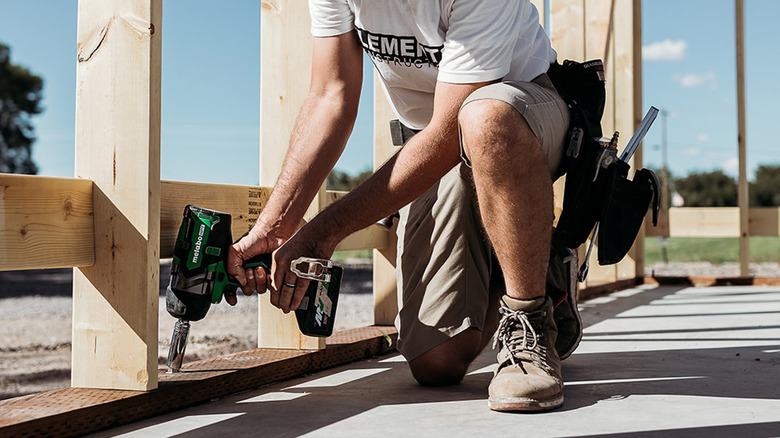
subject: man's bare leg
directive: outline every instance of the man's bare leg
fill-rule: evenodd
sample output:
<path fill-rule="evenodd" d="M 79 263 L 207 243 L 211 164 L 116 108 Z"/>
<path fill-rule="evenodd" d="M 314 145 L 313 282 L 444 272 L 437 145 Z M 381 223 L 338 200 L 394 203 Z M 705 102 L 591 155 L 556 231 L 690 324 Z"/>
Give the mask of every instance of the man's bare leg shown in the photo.
<path fill-rule="evenodd" d="M 553 217 L 552 181 L 539 143 L 523 117 L 512 107 L 503 101 L 493 100 L 477 100 L 463 107 L 460 120 L 464 148 L 471 162 L 480 210 L 485 227 L 502 268 L 508 296 L 519 299 L 529 299 L 543 296 Z"/>
<path fill-rule="evenodd" d="M 485 227 L 503 268 L 507 294 L 513 298 L 530 299 L 543 296 L 552 222 L 552 185 L 545 159 L 538 142 L 525 121 L 516 110 L 504 102 L 492 100 L 470 102 L 461 112 L 461 127 L 467 154 L 471 161 L 480 209 Z M 497 326 L 497 303 L 490 303 L 484 330 L 470 329 L 437 346 L 409 363 L 414 376 L 422 384 L 434 386 L 456 383 L 461 380 L 468 366 L 489 341 Z"/>
<path fill-rule="evenodd" d="M 504 101 L 485 99 L 471 101 L 461 109 L 460 122 L 464 149 L 471 162 L 480 210 L 484 225 L 503 271 L 507 294 L 501 299 L 502 316 L 496 336 L 500 348 L 497 356 L 498 366 L 488 389 L 488 404 L 491 409 L 502 411 L 533 411 L 553 409 L 563 405 L 563 393 L 560 360 L 554 348 L 557 332 L 553 317 L 553 303 L 545 294 L 545 282 L 553 217 L 551 180 L 546 160 L 539 142 L 520 113 Z"/>

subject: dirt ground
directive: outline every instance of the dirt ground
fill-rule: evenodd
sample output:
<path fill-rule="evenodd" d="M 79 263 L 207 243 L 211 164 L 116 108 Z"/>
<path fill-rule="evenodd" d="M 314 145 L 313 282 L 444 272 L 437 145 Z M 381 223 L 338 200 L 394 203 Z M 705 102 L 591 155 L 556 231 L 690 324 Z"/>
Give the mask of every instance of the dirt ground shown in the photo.
<path fill-rule="evenodd" d="M 0 387 L 0 399 L 66 387 L 70 385 L 72 310 L 72 269 L 51 269 L 45 270 L 0 272 Z M 224 303 L 212 306 L 206 318 L 192 324 L 185 362 L 251 349 L 257 345 L 257 296 L 245 297 L 239 293 L 239 303 L 233 308 Z M 338 304 L 335 331 L 373 324 L 373 308 L 371 266 L 367 264 L 348 264 L 345 270 Z M 159 363 L 164 366 L 175 320 L 165 310 L 164 292 L 168 282 L 170 267 L 165 261 L 161 266 L 161 293 L 159 305 L 159 342 L 158 351 Z"/>
<path fill-rule="evenodd" d="M 0 391 L 0 399 L 70 386 L 72 308 L 71 288 L 72 269 L 51 269 L 49 270 L 0 272 Z M 223 303 L 212 307 L 205 319 L 192 324 L 185 362 L 255 348 L 257 340 L 257 298 L 240 295 L 237 307 L 230 307 Z M 351 263 L 346 266 L 338 307 L 335 331 L 373 324 L 373 305 L 370 264 Z M 683 264 L 658 264 L 646 267 L 646 275 L 699 276 L 737 276 L 740 270 L 736 264 L 714 266 L 708 263 Z M 175 320 L 165 311 L 164 292 L 170 269 L 169 264 L 164 262 L 161 266 L 161 292 L 159 312 L 159 363 L 164 366 Z M 751 274 L 760 277 L 780 277 L 780 263 L 768 263 L 751 266 Z"/>

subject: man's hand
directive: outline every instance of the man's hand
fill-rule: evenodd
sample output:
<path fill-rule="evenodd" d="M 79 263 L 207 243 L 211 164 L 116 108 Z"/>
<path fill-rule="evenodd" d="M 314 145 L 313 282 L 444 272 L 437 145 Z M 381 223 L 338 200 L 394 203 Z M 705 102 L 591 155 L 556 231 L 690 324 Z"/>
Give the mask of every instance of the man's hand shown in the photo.
<path fill-rule="evenodd" d="M 250 232 L 229 248 L 228 253 L 227 267 L 228 273 L 237 279 L 245 295 L 250 296 L 256 291 L 262 295 L 268 288 L 268 277 L 262 267 L 243 269 L 243 262 L 257 255 L 270 253 L 279 248 L 286 239 L 274 236 L 262 230 L 259 225 L 255 225 Z M 237 303 L 236 295 L 225 295 L 226 300 L 231 307 Z"/>
<path fill-rule="evenodd" d="M 297 309 L 301 302 L 309 285 L 310 280 L 299 278 L 291 269 L 291 262 L 299 257 L 330 258 L 338 242 L 329 242 L 328 235 L 316 230 L 312 223 L 302 228 L 278 249 L 274 253 L 274 265 L 270 290 L 270 303 L 279 308 L 285 313 Z"/>

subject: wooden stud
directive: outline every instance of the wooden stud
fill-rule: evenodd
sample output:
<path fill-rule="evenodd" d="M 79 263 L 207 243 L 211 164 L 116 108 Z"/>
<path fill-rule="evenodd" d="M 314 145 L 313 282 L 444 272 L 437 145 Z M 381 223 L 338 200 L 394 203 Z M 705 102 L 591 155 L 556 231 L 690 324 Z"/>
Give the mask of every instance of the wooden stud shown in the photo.
<path fill-rule="evenodd" d="M 539 16 L 539 22 L 542 27 L 545 27 L 546 9 L 546 0 L 531 0 L 531 2 L 536 8 L 538 12 Z"/>
<path fill-rule="evenodd" d="M 374 323 L 380 325 L 393 323 L 398 312 L 397 285 L 395 272 L 397 252 L 397 239 L 394 226 L 392 232 L 388 234 L 388 245 L 381 249 L 373 249 L 373 284 L 374 306 Z M 382 88 L 378 75 L 374 71 L 374 104 L 373 108 L 374 120 L 374 169 L 378 168 L 398 150 L 392 143 L 389 128 L 389 121 L 396 118 Z"/>
<path fill-rule="evenodd" d="M 670 237 L 739 237 L 740 211 L 738 207 L 723 207 L 719 208 L 673 208 L 669 210 L 670 233 Z"/>
<path fill-rule="evenodd" d="M 80 0 L 78 6 L 78 51 L 76 101 L 75 169 L 77 178 L 93 180 L 92 201 L 94 216 L 95 265 L 74 269 L 73 292 L 72 385 L 78 387 L 149 390 L 157 387 L 159 262 L 160 109 L 162 0 Z"/>
<path fill-rule="evenodd" d="M 282 167 L 298 112 L 308 94 L 311 70 L 312 38 L 309 30 L 310 22 L 307 2 L 298 1 L 263 0 L 261 11 L 261 101 L 260 186 L 274 187 Z M 290 348 L 321 349 L 325 347 L 325 339 L 303 336 L 298 329 L 294 313 L 284 314 L 270 303 L 268 293 L 260 296 L 258 335 L 258 346 L 262 348 Z M 307 213 L 306 219 L 310 219 L 322 208 L 325 195 L 324 184 Z"/>
<path fill-rule="evenodd" d="M 632 27 L 632 68 L 633 90 L 632 110 L 634 119 L 632 129 L 638 127 L 643 117 L 644 107 L 642 89 L 643 80 L 642 71 L 642 0 L 633 0 Z M 646 228 L 644 224 L 640 229 L 634 245 L 628 254 L 635 262 L 634 277 L 643 277 L 645 265 L 645 242 Z M 635 153 L 632 164 L 635 170 L 643 167 L 643 147 L 639 147 Z"/>
<path fill-rule="evenodd" d="M 740 213 L 738 207 L 680 207 L 669 209 L 669 218 L 659 218 L 659 222 L 665 219 L 669 224 L 667 235 L 662 228 L 647 227 L 647 236 L 682 237 L 740 237 Z M 754 207 L 748 209 L 748 220 L 750 232 L 750 236 L 780 236 L 780 207 Z"/>
<path fill-rule="evenodd" d="M 92 207 L 92 182 L 87 180 L 21 175 L 0 174 L 0 270 L 9 270 L 90 266 L 95 263 Z"/>
<path fill-rule="evenodd" d="M 618 87 L 624 78 L 618 74 L 614 54 L 615 48 L 610 27 L 610 19 L 613 6 L 612 0 L 584 0 L 584 17 L 585 21 L 584 36 L 585 56 L 583 60 L 600 59 L 605 62 L 606 88 L 606 100 L 602 122 L 603 135 L 610 138 L 615 130 L 620 130 L 616 124 L 616 116 L 619 112 L 616 108 Z M 602 266 L 598 263 L 597 256 L 598 238 L 591 257 L 587 285 L 594 283 L 610 283 L 617 280 L 617 265 Z"/>
<path fill-rule="evenodd" d="M 744 0 L 735 0 L 736 48 L 737 86 L 738 141 L 738 156 L 739 164 L 738 187 L 738 204 L 740 212 L 740 275 L 744 277 L 749 276 L 749 258 L 750 254 L 749 239 L 750 234 L 748 217 L 749 211 L 749 187 L 747 179 L 747 152 L 746 129 L 745 71 L 744 22 Z"/>
<path fill-rule="evenodd" d="M 641 14 L 641 9 L 636 8 L 633 1 L 619 1 L 611 0 L 613 7 L 611 23 L 613 27 L 611 39 L 613 53 L 610 57 L 613 67 L 612 72 L 613 76 L 614 110 L 613 115 L 614 129 L 620 133 L 620 144 L 625 147 L 634 131 L 641 121 L 642 101 L 641 77 L 638 81 L 635 75 L 641 75 L 641 47 L 641 29 L 634 28 L 640 20 L 635 19 L 635 14 Z M 641 229 L 636 238 L 634 246 L 622 261 L 615 265 L 616 271 L 616 280 L 622 280 L 643 276 L 643 272 L 639 270 L 641 263 L 639 259 L 643 258 L 643 248 L 644 235 Z M 638 150 L 629 162 L 633 171 L 642 167 L 642 159 L 641 150 Z"/>
<path fill-rule="evenodd" d="M 565 59 L 569 59 L 582 61 L 585 57 L 585 0 L 549 0 L 549 32 L 553 47 L 558 54 L 558 58 L 561 62 Z"/>
<path fill-rule="evenodd" d="M 780 236 L 780 207 L 754 207 L 749 209 L 749 230 L 751 236 Z"/>

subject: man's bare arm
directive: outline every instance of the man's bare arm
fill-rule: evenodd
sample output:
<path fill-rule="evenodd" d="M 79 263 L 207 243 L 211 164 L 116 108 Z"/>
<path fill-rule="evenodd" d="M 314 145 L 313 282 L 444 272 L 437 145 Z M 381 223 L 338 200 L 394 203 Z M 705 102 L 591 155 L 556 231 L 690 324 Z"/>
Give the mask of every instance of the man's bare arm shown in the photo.
<path fill-rule="evenodd" d="M 248 270 L 241 269 L 241 262 L 258 254 L 271 252 L 283 244 L 294 232 L 314 196 L 343 151 L 356 119 L 362 81 L 362 51 L 353 32 L 342 35 L 314 40 L 311 86 L 308 96 L 297 117 L 286 158 L 280 175 L 270 198 L 249 235 L 232 246 L 229 258 L 229 272 L 237 278 L 246 294 L 250 294 L 257 290 L 261 293 L 267 289 L 267 279 L 262 269 Z"/>
<path fill-rule="evenodd" d="M 316 38 L 314 44 L 312 80 L 309 94 L 297 117 L 288 152 L 273 194 L 258 221 L 276 221 L 282 218 L 284 223 L 279 225 L 284 235 L 291 235 L 323 182 L 332 169 L 343 151 L 356 119 L 362 80 L 362 53 L 354 33 L 350 33 L 328 38 Z"/>

